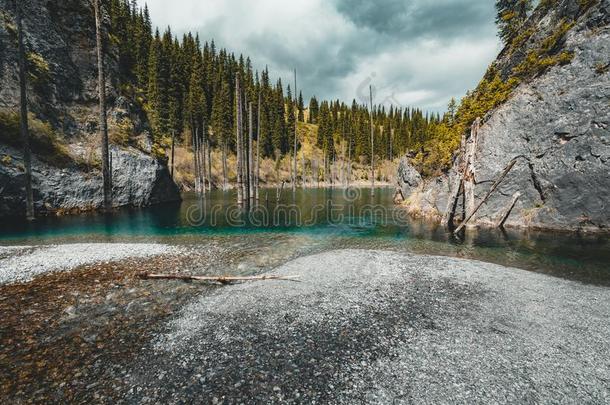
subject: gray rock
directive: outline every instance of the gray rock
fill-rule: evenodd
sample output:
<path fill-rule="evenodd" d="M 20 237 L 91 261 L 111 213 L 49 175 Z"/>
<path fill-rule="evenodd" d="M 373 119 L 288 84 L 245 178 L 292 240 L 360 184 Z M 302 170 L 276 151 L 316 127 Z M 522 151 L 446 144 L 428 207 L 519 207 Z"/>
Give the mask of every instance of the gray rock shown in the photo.
<path fill-rule="evenodd" d="M 610 19 L 607 0 L 594 5 L 587 13 L 581 15 L 576 0 L 563 0 L 546 14 L 533 15 L 539 36 L 544 37 L 551 35 L 556 24 L 549 23 L 564 18 L 577 18 L 576 24 L 567 34 L 564 50 L 574 52 L 574 59 L 569 65 L 552 67 L 547 73 L 519 86 L 507 102 L 488 115 L 480 131 L 476 159 L 476 201 L 484 197 L 491 185 L 511 159 L 520 156 L 516 165 L 489 200 L 478 213 L 476 223 L 480 225 L 492 225 L 509 204 L 515 191 L 521 192 L 521 196 L 508 218 L 505 226 L 568 230 L 607 230 L 610 226 L 610 110 L 610 74 L 599 72 L 598 65 L 607 63 L 610 52 L 610 33 L 607 29 Z M 411 195 L 410 200 L 419 203 L 410 208 L 418 214 L 446 208 L 447 191 L 455 172 L 455 167 L 452 172 L 426 184 Z M 518 59 L 519 55 L 510 55 L 503 51 L 495 63 L 500 71 L 510 71 Z"/>
<path fill-rule="evenodd" d="M 422 178 L 418 171 L 412 166 L 407 158 L 403 157 L 399 163 L 397 179 L 398 183 L 401 188 L 404 195 L 406 196 L 411 194 L 422 182 Z"/>
<path fill-rule="evenodd" d="M 168 169 L 154 158 L 136 149 L 111 147 L 113 178 L 113 206 L 118 207 L 127 206 L 140 207 L 180 200 L 179 190 L 169 175 Z M 36 213 L 65 213 L 102 208 L 103 203 L 102 176 L 98 169 L 90 172 L 83 171 L 77 167 L 57 168 L 33 158 L 33 184 Z M 23 165 L 21 153 L 12 148 L 0 145 L 0 156 L 10 156 L 12 162 L 8 165 L 0 164 L 0 217 L 25 215 L 25 201 Z"/>
<path fill-rule="evenodd" d="M 43 84 L 30 79 L 28 89 L 28 108 L 37 119 L 49 123 L 67 146 L 71 155 L 87 159 L 90 152 L 85 145 L 97 144 L 98 119 L 97 63 L 94 16 L 91 3 L 86 0 L 73 0 L 44 2 L 35 0 L 20 0 L 19 4 L 23 7 L 23 22 L 27 51 L 39 55 L 49 68 Z M 107 75 L 106 91 L 108 104 L 109 131 L 113 131 L 116 124 L 129 120 L 138 136 L 132 140 L 142 149 L 111 147 L 114 206 L 143 206 L 180 199 L 179 192 L 169 175 L 166 165 L 150 155 L 152 146 L 147 118 L 139 104 L 119 91 L 118 49 L 110 40 L 106 47 L 104 63 Z M 35 156 L 33 160 L 33 185 L 37 212 L 48 212 L 95 209 L 102 205 L 102 184 L 100 170 L 86 171 L 76 167 L 60 168 L 44 163 Z M 20 101 L 17 63 L 16 32 L 13 24 L 14 8 L 12 0 L 0 0 L 0 106 L 0 110 L 15 111 Z M 0 217 L 24 213 L 24 178 L 21 152 L 2 144 L 0 135 L 0 158 L 10 155 L 10 164 L 0 164 Z M 110 17 L 104 15 L 106 26 Z"/>

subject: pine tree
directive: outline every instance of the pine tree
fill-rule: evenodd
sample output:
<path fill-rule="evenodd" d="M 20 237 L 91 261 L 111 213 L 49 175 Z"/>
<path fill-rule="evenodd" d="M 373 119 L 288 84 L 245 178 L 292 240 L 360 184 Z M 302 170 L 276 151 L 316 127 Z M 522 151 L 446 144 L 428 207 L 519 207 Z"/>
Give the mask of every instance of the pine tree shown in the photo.
<path fill-rule="evenodd" d="M 300 122 L 304 122 L 304 104 L 303 99 L 302 92 L 299 91 L 298 102 L 298 121 Z"/>
<path fill-rule="evenodd" d="M 523 25 L 527 19 L 528 13 L 532 8 L 532 0 L 496 0 L 496 6 L 497 14 L 496 21 L 499 32 L 498 34 L 506 46 L 512 38 L 517 35 L 519 30 Z"/>
<path fill-rule="evenodd" d="M 309 103 L 309 118 L 308 122 L 314 124 L 318 124 L 319 106 L 318 101 L 315 96 L 313 97 L 312 97 Z"/>

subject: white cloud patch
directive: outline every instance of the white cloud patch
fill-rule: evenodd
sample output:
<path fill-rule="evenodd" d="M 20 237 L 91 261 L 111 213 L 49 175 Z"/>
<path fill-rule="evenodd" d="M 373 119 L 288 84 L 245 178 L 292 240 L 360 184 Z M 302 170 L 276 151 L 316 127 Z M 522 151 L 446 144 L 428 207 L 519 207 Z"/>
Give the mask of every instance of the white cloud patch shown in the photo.
<path fill-rule="evenodd" d="M 373 3 L 367 0 L 262 0 L 255 2 L 248 0 L 174 0 L 147 0 L 153 24 L 162 28 L 169 25 L 177 36 L 188 31 L 199 32 L 202 41 L 214 39 L 219 47 L 226 47 L 229 51 L 250 56 L 256 69 L 268 65 L 273 77 L 281 77 L 285 83 L 292 83 L 292 68 L 298 68 L 299 86 L 306 99 L 315 94 L 318 98 L 365 102 L 369 81 L 377 88 L 375 102 L 386 101 L 438 111 L 443 110 L 450 97 L 461 98 L 468 88 L 473 88 L 499 49 L 499 44 L 495 35 L 493 2 L 486 0 L 444 0 L 432 3 L 427 0 L 385 0 Z"/>

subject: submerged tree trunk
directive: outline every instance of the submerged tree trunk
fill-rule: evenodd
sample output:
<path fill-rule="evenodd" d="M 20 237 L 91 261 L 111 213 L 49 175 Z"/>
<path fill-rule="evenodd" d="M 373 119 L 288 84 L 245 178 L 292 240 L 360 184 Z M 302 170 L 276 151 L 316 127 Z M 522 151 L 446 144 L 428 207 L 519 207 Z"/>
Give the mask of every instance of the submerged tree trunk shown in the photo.
<path fill-rule="evenodd" d="M 192 146 L 194 163 L 195 181 L 195 192 L 198 193 L 200 192 L 200 166 L 199 161 L 200 157 L 198 143 L 199 145 L 198 138 L 198 127 L 195 126 L 195 129 L 193 135 L 193 144 Z"/>
<path fill-rule="evenodd" d="M 172 135 L 171 154 L 171 175 L 172 181 L 174 178 L 175 158 L 175 133 L 176 132 L 172 131 Z"/>
<path fill-rule="evenodd" d="M 207 143 L 206 147 L 207 153 L 207 163 L 208 171 L 207 169 L 208 175 L 208 191 L 211 191 L 213 182 L 212 179 L 212 160 L 211 147 L 211 143 L 208 135 L 207 139 Z"/>
<path fill-rule="evenodd" d="M 294 192 L 296 191 L 297 179 L 297 136 L 298 120 L 298 116 L 295 116 L 294 139 L 294 147 L 293 156 L 294 160 L 293 165 L 293 183 L 292 187 Z M 294 73 L 294 106 L 298 106 L 297 91 L 297 74 L 295 68 Z M 291 107 L 290 114 L 294 114 L 294 107 Z"/>
<path fill-rule="evenodd" d="M 237 202 L 239 205 L 243 204 L 243 180 L 242 173 L 243 175 L 242 158 L 242 140 L 241 142 L 242 134 L 242 120 L 241 115 L 242 111 L 241 93 L 239 77 L 237 77 L 236 80 L 235 99 L 236 101 L 236 144 L 237 166 Z"/>
<path fill-rule="evenodd" d="M 30 141 L 28 122 L 27 95 L 26 70 L 25 53 L 23 37 L 22 16 L 21 4 L 16 0 L 16 15 L 18 34 L 19 74 L 20 96 L 20 133 L 23 146 L 23 157 L 25 169 L 26 217 L 29 221 L 35 219 L 33 199 L 32 178 Z"/>
<path fill-rule="evenodd" d="M 348 158 L 347 177 L 347 186 L 349 186 L 351 181 L 351 139 L 348 144 Z"/>
<path fill-rule="evenodd" d="M 374 164 L 375 166 L 374 153 L 374 134 L 373 111 L 372 84 L 369 86 L 370 92 L 370 108 L 371 142 L 371 195 L 375 195 L 375 169 Z"/>
<path fill-rule="evenodd" d="M 465 145 L 465 161 L 463 181 L 463 186 L 465 195 L 466 211 L 466 216 L 471 217 L 475 209 L 475 188 L 476 184 L 475 165 L 475 158 L 477 146 L 478 134 L 481 122 L 480 118 L 477 118 L 473 124 L 471 130 L 471 134 Z"/>
<path fill-rule="evenodd" d="M 261 95 L 259 91 L 258 103 L 257 118 L 257 139 L 256 143 L 257 147 L 256 156 L 256 161 L 255 194 L 255 198 L 258 202 L 259 198 L 259 192 L 260 170 L 260 153 L 261 131 Z"/>
<path fill-rule="evenodd" d="M 227 156 L 227 146 L 226 141 L 227 140 L 223 141 L 222 160 L 223 180 L 223 190 L 227 190 L 228 188 L 228 182 L 227 175 L 228 177 Z"/>
<path fill-rule="evenodd" d="M 94 4 L 96 25 L 96 38 L 98 66 L 98 86 L 99 90 L 100 124 L 101 148 L 103 181 L 104 211 L 109 212 L 112 208 L 112 175 L 109 156 L 109 145 L 107 125 L 105 87 L 105 76 L 103 64 L 103 53 L 101 12 L 99 0 L 94 0 Z"/>
<path fill-rule="evenodd" d="M 249 198 L 251 202 L 255 199 L 255 194 L 254 187 L 255 189 L 254 180 L 254 167 L 253 144 L 253 116 L 252 101 L 249 104 L 249 123 L 248 146 L 248 153 L 249 191 Z"/>

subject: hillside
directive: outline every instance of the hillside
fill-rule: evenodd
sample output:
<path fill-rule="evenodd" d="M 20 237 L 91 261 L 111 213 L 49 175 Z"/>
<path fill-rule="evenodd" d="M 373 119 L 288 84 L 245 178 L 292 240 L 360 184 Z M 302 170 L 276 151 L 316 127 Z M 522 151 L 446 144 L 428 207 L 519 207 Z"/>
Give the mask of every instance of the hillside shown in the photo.
<path fill-rule="evenodd" d="M 468 225 L 494 225 L 508 209 L 507 226 L 569 230 L 608 230 L 610 226 L 610 110 L 608 102 L 610 98 L 610 1 L 555 0 L 542 1 L 520 32 L 505 48 L 491 66 L 478 88 L 462 101 L 463 132 L 467 130 L 477 116 L 483 119 L 476 137 L 468 136 L 464 149 L 474 145 L 474 200 L 481 201 L 505 167 L 515 158 L 517 163 Z M 439 177 L 423 178 L 411 167 L 411 163 L 405 158 L 398 171 L 411 214 L 440 219 L 448 208 L 448 199 L 457 175 L 464 170 L 464 153 L 456 153 L 450 170 Z M 457 214 L 470 214 L 467 201 L 459 200 Z M 517 198 L 515 206 L 510 210 L 512 198 Z"/>
<path fill-rule="evenodd" d="M 102 198 L 98 135 L 97 72 L 95 50 L 95 30 L 93 10 L 88 0 L 63 0 L 55 3 L 38 0 L 24 0 L 19 2 L 23 8 L 23 21 L 28 67 L 28 106 L 31 113 L 29 120 L 32 134 L 33 162 L 33 183 L 36 211 L 40 213 L 95 209 L 101 206 Z M 139 105 L 119 92 L 118 49 L 110 40 L 106 47 L 107 92 L 109 107 L 109 127 L 111 139 L 119 138 L 123 129 L 120 124 L 127 118 L 133 123 L 133 133 L 137 135 L 129 146 L 114 145 L 111 149 L 114 183 L 114 205 L 140 206 L 179 199 L 178 190 L 171 180 L 165 164 L 152 155 L 152 145 L 146 131 L 148 125 L 146 117 Z M 13 0 L 0 0 L 0 216 L 19 216 L 24 214 L 23 167 L 18 128 L 19 87 L 17 64 L 16 31 Z M 105 16 L 106 28 L 109 19 Z"/>

